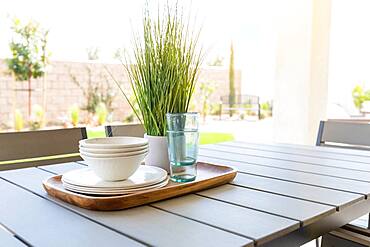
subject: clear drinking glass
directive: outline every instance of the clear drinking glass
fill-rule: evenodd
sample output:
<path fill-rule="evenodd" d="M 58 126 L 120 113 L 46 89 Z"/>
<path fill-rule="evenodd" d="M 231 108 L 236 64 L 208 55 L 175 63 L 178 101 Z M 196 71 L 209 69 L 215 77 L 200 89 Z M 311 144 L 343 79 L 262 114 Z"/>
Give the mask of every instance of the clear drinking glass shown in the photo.
<path fill-rule="evenodd" d="M 196 162 L 198 154 L 199 136 L 198 128 L 199 124 L 199 113 L 167 113 L 167 129 L 168 147 L 170 163 L 170 176 L 172 181 L 177 182 L 187 182 L 195 180 L 196 176 Z"/>

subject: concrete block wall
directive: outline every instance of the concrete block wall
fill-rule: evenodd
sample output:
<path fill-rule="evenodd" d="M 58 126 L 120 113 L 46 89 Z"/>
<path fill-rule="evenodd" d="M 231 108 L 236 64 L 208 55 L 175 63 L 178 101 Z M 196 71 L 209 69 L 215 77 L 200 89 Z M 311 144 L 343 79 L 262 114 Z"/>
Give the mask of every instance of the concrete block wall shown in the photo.
<path fill-rule="evenodd" d="M 69 110 L 72 105 L 76 104 L 81 107 L 85 104 L 86 100 L 81 89 L 72 81 L 71 74 L 73 74 L 81 84 L 82 87 L 86 87 L 89 79 L 87 67 L 91 69 L 91 79 L 94 84 L 101 83 L 104 90 L 109 87 L 113 89 L 116 95 L 113 104 L 114 111 L 113 116 L 113 121 L 121 121 L 132 112 L 128 104 L 121 93 L 120 93 L 116 84 L 107 72 L 107 70 L 119 81 L 125 91 L 131 94 L 130 84 L 126 72 L 121 64 L 107 64 L 96 62 L 81 62 L 53 61 L 50 66 L 49 70 L 45 77 L 36 80 L 32 80 L 32 104 L 38 104 L 45 108 L 46 120 L 49 125 L 57 125 L 62 123 L 64 119 L 69 118 Z M 11 75 L 7 72 L 7 67 L 4 60 L 0 60 L 0 124 L 4 126 L 13 127 L 14 109 L 19 109 L 22 113 L 25 119 L 27 119 L 27 107 L 28 103 L 27 82 L 23 82 L 15 81 Z M 221 67 L 210 67 L 201 69 L 198 82 L 207 82 L 212 84 L 215 90 L 210 99 L 211 102 L 218 102 L 221 95 L 227 95 L 229 86 L 228 69 Z M 241 72 L 236 70 L 236 92 L 238 95 L 241 91 Z M 81 110 L 80 120 L 86 119 L 86 113 Z M 198 99 L 194 97 L 195 102 Z"/>

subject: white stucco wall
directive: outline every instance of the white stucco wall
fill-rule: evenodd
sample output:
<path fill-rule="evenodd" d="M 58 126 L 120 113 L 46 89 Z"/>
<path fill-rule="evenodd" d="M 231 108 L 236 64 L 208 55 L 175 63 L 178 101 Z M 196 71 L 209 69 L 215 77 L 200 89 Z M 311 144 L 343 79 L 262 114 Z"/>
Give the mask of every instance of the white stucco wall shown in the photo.
<path fill-rule="evenodd" d="M 328 56 L 328 52 L 330 24 L 330 0 L 305 0 L 295 1 L 285 0 L 285 4 L 290 7 L 285 9 L 277 15 L 278 41 L 277 47 L 276 76 L 274 103 L 274 141 L 279 142 L 313 144 L 317 134 L 317 130 L 320 120 L 326 117 L 327 98 Z"/>

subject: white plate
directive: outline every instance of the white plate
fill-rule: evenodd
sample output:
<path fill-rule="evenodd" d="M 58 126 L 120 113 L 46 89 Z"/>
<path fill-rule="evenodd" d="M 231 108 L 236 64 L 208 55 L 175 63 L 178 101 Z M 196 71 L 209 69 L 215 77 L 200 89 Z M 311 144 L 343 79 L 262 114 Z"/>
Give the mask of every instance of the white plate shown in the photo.
<path fill-rule="evenodd" d="M 106 158 L 123 157 L 127 157 L 136 155 L 140 155 L 148 152 L 148 148 L 145 149 L 137 151 L 129 152 L 118 153 L 100 154 L 95 153 L 85 152 L 81 149 L 79 150 L 80 154 L 91 157 L 96 158 Z"/>
<path fill-rule="evenodd" d="M 132 192 L 143 190 L 150 188 L 156 188 L 154 187 L 161 185 L 159 184 L 166 183 L 164 182 L 170 178 L 166 177 L 164 180 L 154 184 L 142 187 L 130 189 L 114 188 L 100 188 L 88 187 L 72 185 L 67 183 L 63 183 L 63 186 L 66 187 L 74 189 L 83 191 L 100 192 Z"/>
<path fill-rule="evenodd" d="M 163 187 L 167 185 L 169 181 L 168 177 L 167 179 L 162 182 L 159 183 L 154 185 L 138 189 L 128 190 L 124 191 L 126 190 L 118 191 L 120 190 L 108 191 L 95 191 L 83 189 L 76 188 L 65 185 L 63 185 L 65 189 L 71 191 L 84 194 L 99 195 L 120 195 L 129 194 L 147 191 L 148 190 L 155 189 Z"/>
<path fill-rule="evenodd" d="M 114 149 L 110 149 L 106 148 L 107 149 L 91 148 L 84 147 L 80 145 L 79 146 L 80 150 L 84 151 L 85 152 L 99 154 L 104 154 L 119 153 L 130 152 L 143 150 L 148 148 L 148 145 L 141 146 L 137 147 L 127 148 L 117 149 L 119 148 Z"/>
<path fill-rule="evenodd" d="M 137 147 L 148 145 L 148 140 L 143 138 L 135 137 L 107 137 L 105 138 L 96 138 L 80 140 L 79 142 L 80 146 L 88 148 L 110 149 L 117 149 Z"/>
<path fill-rule="evenodd" d="M 62 177 L 62 182 L 67 184 L 86 187 L 103 188 L 113 188 L 130 189 L 142 187 L 152 185 L 159 182 L 164 180 L 167 176 L 167 172 L 160 168 L 152 166 L 140 165 L 136 172 L 132 176 L 125 180 L 119 181 L 105 181 L 98 177 L 90 168 L 86 168 L 75 170 L 65 173 Z"/>

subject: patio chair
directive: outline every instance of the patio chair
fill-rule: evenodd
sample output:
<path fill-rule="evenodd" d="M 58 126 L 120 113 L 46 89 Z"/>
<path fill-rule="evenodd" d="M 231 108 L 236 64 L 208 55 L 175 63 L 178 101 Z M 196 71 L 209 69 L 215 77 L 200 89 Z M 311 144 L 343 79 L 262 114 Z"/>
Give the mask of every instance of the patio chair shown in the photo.
<path fill-rule="evenodd" d="M 32 167 L 66 162 L 78 161 L 82 160 L 78 153 L 79 153 L 78 141 L 87 138 L 86 128 L 71 128 L 69 129 L 45 130 L 21 132 L 0 133 L 0 171 L 4 170 L 8 170 L 28 167 Z"/>
<path fill-rule="evenodd" d="M 316 144 L 318 146 L 323 146 L 358 149 L 370 151 L 370 124 L 352 121 L 336 121 L 330 120 L 328 121 L 321 121 L 320 124 Z M 367 217 L 367 220 L 358 219 L 344 226 L 340 229 L 337 229 L 328 234 L 323 236 L 322 241 L 322 247 L 329 246 L 370 246 L 370 213 Z M 352 240 L 353 245 L 345 245 L 344 243 Z M 339 244 L 340 240 L 344 241 Z M 367 243 L 364 245 L 360 244 Z"/>
<path fill-rule="evenodd" d="M 127 124 L 125 125 L 116 125 L 110 126 L 112 125 L 105 126 L 105 128 L 106 136 L 110 137 L 117 136 L 126 136 L 139 137 L 143 137 L 145 132 L 144 128 L 142 124 Z"/>
<path fill-rule="evenodd" d="M 331 120 L 327 121 L 321 121 L 320 124 L 316 144 L 318 146 L 327 146 L 343 148 L 362 149 L 370 151 L 370 138 L 368 138 L 370 135 L 370 126 L 367 122 L 362 122 L 343 120 Z"/>
<path fill-rule="evenodd" d="M 343 228 L 340 228 L 336 230 L 329 233 L 324 236 L 323 237 L 321 247 L 364 247 L 368 247 L 370 242 L 370 237 L 361 233 L 354 232 L 351 230 L 347 230 Z"/>

